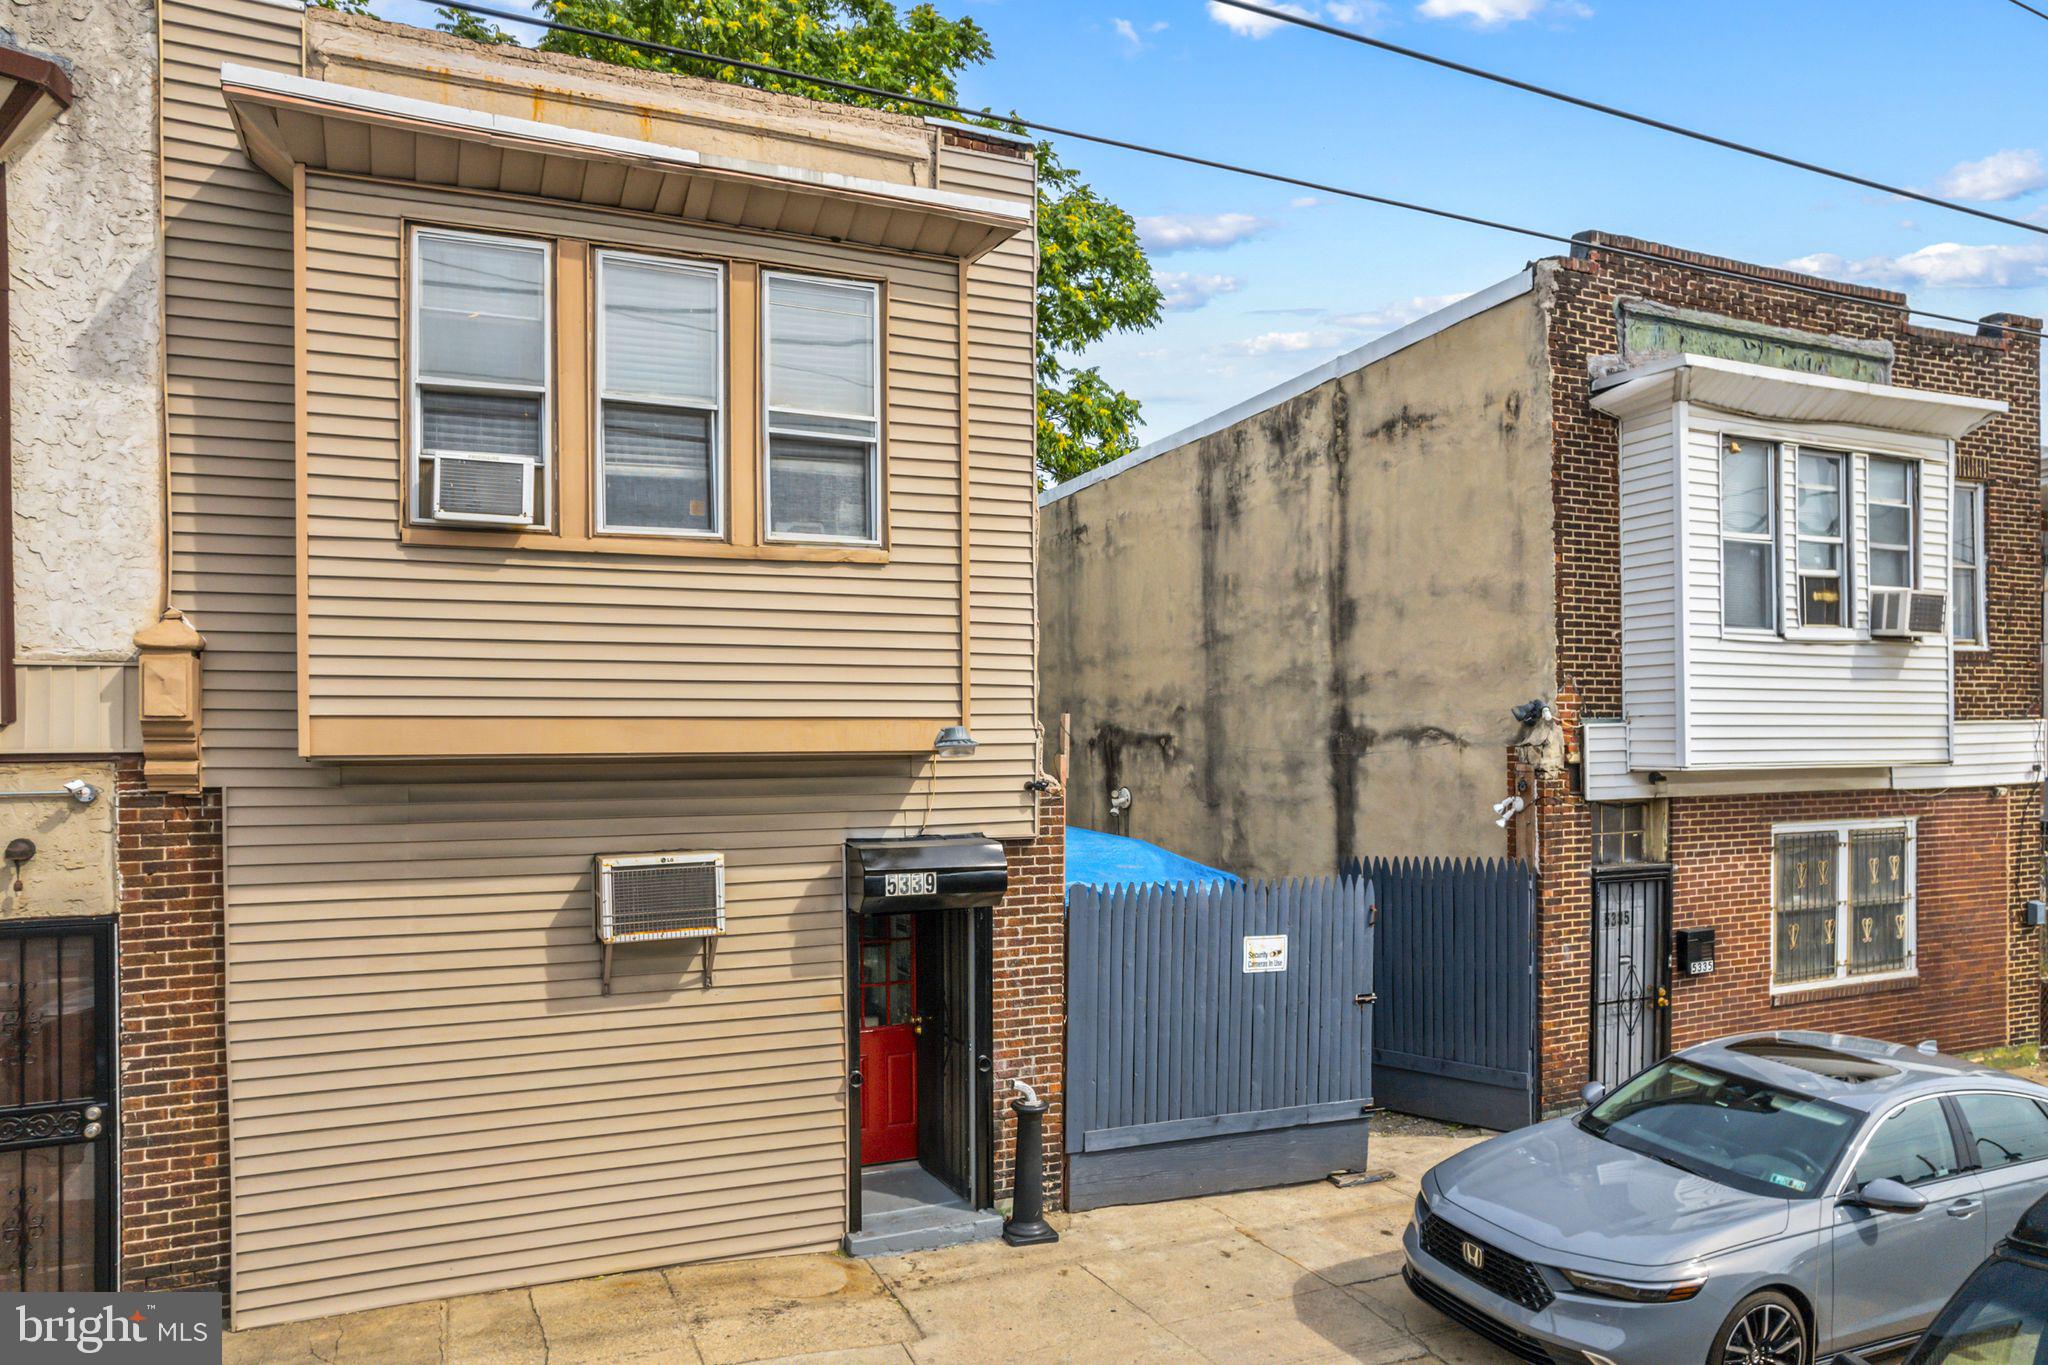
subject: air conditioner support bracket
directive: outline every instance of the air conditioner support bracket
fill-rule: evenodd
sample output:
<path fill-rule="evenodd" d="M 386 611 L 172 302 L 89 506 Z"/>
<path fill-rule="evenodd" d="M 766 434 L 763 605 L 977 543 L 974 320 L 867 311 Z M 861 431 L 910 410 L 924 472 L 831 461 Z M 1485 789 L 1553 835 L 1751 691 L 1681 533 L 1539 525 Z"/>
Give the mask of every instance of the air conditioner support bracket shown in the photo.
<path fill-rule="evenodd" d="M 703 988 L 707 990 L 712 989 L 714 977 L 714 965 L 717 940 L 716 936 L 707 936 L 702 939 L 702 966 Z"/>
<path fill-rule="evenodd" d="M 602 945 L 602 979 L 601 993 L 606 996 L 611 995 L 611 986 L 613 959 L 613 945 L 608 942 Z"/>

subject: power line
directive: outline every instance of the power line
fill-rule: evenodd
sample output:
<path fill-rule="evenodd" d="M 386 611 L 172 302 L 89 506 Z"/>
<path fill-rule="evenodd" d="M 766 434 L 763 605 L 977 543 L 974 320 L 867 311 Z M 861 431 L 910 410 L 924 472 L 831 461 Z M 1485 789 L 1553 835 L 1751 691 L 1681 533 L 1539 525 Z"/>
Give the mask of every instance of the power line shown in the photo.
<path fill-rule="evenodd" d="M 2009 0 L 2012 4 L 2044 20 L 2048 20 L 2048 11 L 2044 11 L 2024 2 L 2024 0 Z"/>
<path fill-rule="evenodd" d="M 1314 31 L 1671 134 L 1873 190 L 2047 236 L 2048 227 L 1915 190 L 1886 183 L 1630 111 L 1411 48 L 1251 0 L 1219 0 L 1222 4 L 1256 15 Z"/>
<path fill-rule="evenodd" d="M 1579 243 L 1571 236 L 1207 157 L 1027 119 L 1013 113 L 1006 116 L 895 91 L 550 20 L 460 0 L 442 0 L 451 8 L 723 67 L 730 67 L 913 106 L 969 120 L 984 120 L 1319 193 L 1474 226 L 1570 248 Z M 1870 306 L 1970 327 L 1979 327 L 1981 320 L 1929 311 L 1874 298 L 1862 298 Z M 1597 249 L 1618 256 L 1670 265 L 1669 257 L 1612 244 L 1601 244 Z M 1753 282 L 1759 278 L 1753 272 L 1689 262 L 1686 268 L 1720 277 Z M 1839 290 L 1773 279 L 1773 285 L 1821 297 L 1841 299 Z M 2041 339 L 2045 333 L 2034 329 L 2000 324 L 2001 330 Z"/>

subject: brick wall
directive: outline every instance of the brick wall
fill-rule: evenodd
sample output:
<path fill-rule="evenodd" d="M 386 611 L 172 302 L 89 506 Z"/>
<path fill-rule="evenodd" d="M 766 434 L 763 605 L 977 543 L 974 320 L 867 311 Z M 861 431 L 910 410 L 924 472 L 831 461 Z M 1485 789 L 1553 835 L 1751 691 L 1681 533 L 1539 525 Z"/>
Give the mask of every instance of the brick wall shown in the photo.
<path fill-rule="evenodd" d="M 2008 997 L 1984 983 L 2003 980 L 2012 918 L 2007 876 L 2014 809 L 2033 805 L 2027 796 L 1966 789 L 1930 794 L 1874 792 L 1674 800 L 1670 803 L 1675 923 L 1716 929 L 1716 973 L 1705 978 L 1673 981 L 1672 1042 L 1679 1047 L 1753 1027 L 1822 1028 L 1916 1043 L 1931 1036 L 1952 1051 L 2000 1045 L 2008 1034 Z M 1777 823 L 1907 817 L 1916 819 L 1917 980 L 1822 988 L 1774 998 L 1770 995 L 1771 827 Z"/>
<path fill-rule="evenodd" d="M 1055 788 L 1039 797 L 1039 835 L 1031 840 L 1005 842 L 1011 889 L 994 913 L 993 969 L 995 1129 L 997 1134 L 993 1193 L 999 1201 L 1011 1197 L 1015 1152 L 1014 1079 L 1024 1078 L 1050 1106 L 1044 1122 L 1048 1208 L 1064 1204 L 1065 965 L 1064 794 Z"/>
<path fill-rule="evenodd" d="M 118 771 L 116 828 L 119 883 L 121 1126 L 121 1286 L 129 1290 L 224 1289 L 229 1267 L 228 1168 L 225 1068 L 221 808 L 219 792 L 172 796 L 146 790 L 139 761 L 129 760 Z"/>
<path fill-rule="evenodd" d="M 1982 789 L 1919 797 L 1877 792 L 1828 797 L 1693 798 L 1673 801 L 1674 925 L 1716 924 L 1722 964 L 1713 983 L 1675 1003 L 1674 1038 L 1681 1043 L 1732 1029 L 1822 1023 L 1959 1047 L 2039 1037 L 2039 941 L 2016 930 L 2016 906 L 2035 893 L 2040 860 L 2039 793 L 2017 789 L 1999 798 Z M 1589 407 L 1589 357 L 1618 353 L 1617 304 L 1630 297 L 1827 335 L 1891 342 L 1895 384 L 2001 398 L 2013 408 L 1958 443 L 1959 473 L 1986 482 L 1990 650 L 1957 658 L 1957 715 L 1964 720 L 2041 715 L 2042 566 L 2039 466 L 2039 342 L 2001 330 L 1997 323 L 2039 327 L 2038 321 L 1995 315 L 1974 335 L 1912 326 L 1896 307 L 1903 295 L 1845 284 L 1821 296 L 1785 287 L 1798 276 L 1623 238 L 1585 234 L 1573 258 L 1546 263 L 1543 283 L 1552 317 L 1549 344 L 1555 435 L 1553 462 L 1558 630 L 1555 710 L 1575 743 L 1579 720 L 1621 717 L 1617 424 Z M 1848 818 L 1913 811 L 1929 821 L 1922 829 L 1921 983 L 1883 995 L 1772 1008 L 1768 991 L 1768 824 L 1792 808 Z M 1540 785 L 1542 1071 L 1546 1105 L 1568 1104 L 1587 1075 L 1591 969 L 1590 845 L 1586 805 L 1563 777 Z M 1617 255 L 1611 245 L 1655 254 L 1656 260 Z M 1698 266 L 1743 271 L 1742 279 L 1709 273 Z"/>

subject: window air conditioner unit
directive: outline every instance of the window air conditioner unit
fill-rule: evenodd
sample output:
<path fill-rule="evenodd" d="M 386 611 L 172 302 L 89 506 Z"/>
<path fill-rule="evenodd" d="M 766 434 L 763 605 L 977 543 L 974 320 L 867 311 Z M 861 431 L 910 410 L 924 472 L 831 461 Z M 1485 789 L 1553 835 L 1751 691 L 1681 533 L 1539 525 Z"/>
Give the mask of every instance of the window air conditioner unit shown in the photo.
<path fill-rule="evenodd" d="M 1878 589 L 1871 593 L 1871 634 L 1876 637 L 1897 638 L 1938 637 L 1946 632 L 1946 595 L 1942 593 L 1900 589 Z"/>
<path fill-rule="evenodd" d="M 712 951 L 717 937 L 725 932 L 725 879 L 722 853 L 670 853 L 596 857 L 592 865 L 596 939 L 604 947 L 604 993 L 609 994 L 613 945 L 705 939 L 704 975 L 707 986 L 711 978 Z"/>
<path fill-rule="evenodd" d="M 433 454 L 433 476 L 431 480 L 430 506 L 433 518 L 442 521 L 528 526 L 533 520 L 534 462 L 519 456 Z"/>

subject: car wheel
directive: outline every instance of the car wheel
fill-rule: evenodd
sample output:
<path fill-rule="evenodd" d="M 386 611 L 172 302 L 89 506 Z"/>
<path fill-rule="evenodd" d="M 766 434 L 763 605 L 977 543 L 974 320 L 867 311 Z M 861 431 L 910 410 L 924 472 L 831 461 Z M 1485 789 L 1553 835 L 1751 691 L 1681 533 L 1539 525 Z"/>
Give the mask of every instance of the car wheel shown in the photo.
<path fill-rule="evenodd" d="M 1807 1365 L 1810 1355 L 1805 1324 L 1797 1306 L 1783 1294 L 1767 1291 L 1748 1296 L 1737 1305 L 1718 1333 L 1707 1365 Z"/>

